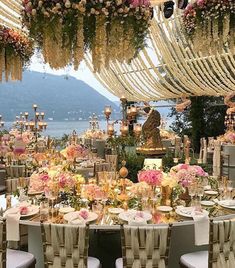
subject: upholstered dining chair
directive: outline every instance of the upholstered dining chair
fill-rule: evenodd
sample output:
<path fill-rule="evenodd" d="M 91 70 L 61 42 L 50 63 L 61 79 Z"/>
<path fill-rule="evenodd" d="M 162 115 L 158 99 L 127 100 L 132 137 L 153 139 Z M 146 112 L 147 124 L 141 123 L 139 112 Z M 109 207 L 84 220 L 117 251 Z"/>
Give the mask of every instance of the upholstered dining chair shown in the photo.
<path fill-rule="evenodd" d="M 10 177 L 11 179 L 15 178 L 24 177 L 26 176 L 26 166 L 24 165 L 11 165 L 7 167 L 6 168 L 7 175 L 8 179 Z"/>
<path fill-rule="evenodd" d="M 106 162 L 111 164 L 111 171 L 116 171 L 117 169 L 117 162 L 118 156 L 116 155 L 105 155 L 105 158 Z"/>
<path fill-rule="evenodd" d="M 228 220 L 220 221 L 215 221 L 211 220 L 210 223 L 209 246 L 209 251 L 201 251 L 185 254 L 181 256 L 180 261 L 180 266 L 183 268 L 235 268 L 235 221 Z"/>
<path fill-rule="evenodd" d="M 26 252 L 17 250 L 7 249 L 6 246 L 7 242 L 6 241 L 6 226 L 5 221 L 0 221 L 0 268 L 34 268 L 36 263 L 36 261 L 34 257 L 31 253 Z"/>
<path fill-rule="evenodd" d="M 172 225 L 160 226 L 153 225 L 139 226 L 134 226 L 126 225 L 121 227 L 122 257 L 116 260 L 116 268 L 137 268 L 141 267 L 152 268 L 163 268 L 167 267 L 168 261 L 169 250 L 171 234 L 171 229 Z"/>
<path fill-rule="evenodd" d="M 54 224 L 42 223 L 41 226 L 43 244 L 44 256 L 44 263 L 46 268 L 85 268 L 100 268 L 100 261 L 93 257 L 88 257 L 89 235 L 89 227 L 85 226 L 62 224 Z"/>

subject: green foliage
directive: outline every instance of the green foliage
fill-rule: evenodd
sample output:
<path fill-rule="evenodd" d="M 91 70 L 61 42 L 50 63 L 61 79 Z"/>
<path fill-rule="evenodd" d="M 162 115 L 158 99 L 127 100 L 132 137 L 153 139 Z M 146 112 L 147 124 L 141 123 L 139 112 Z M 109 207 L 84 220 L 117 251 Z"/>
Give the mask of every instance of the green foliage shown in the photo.
<path fill-rule="evenodd" d="M 137 182 L 137 175 L 140 169 L 141 170 L 143 167 L 145 157 L 142 155 L 138 155 L 134 153 L 128 153 L 126 156 L 125 161 L 126 159 L 126 169 L 127 167 L 129 174 L 128 172 L 128 177 L 131 181 L 136 182 Z"/>
<path fill-rule="evenodd" d="M 164 157 L 162 159 L 162 163 L 163 171 L 165 172 L 169 172 L 172 166 L 173 167 L 175 164 L 173 159 L 174 157 L 174 155 L 172 151 L 168 150 Z"/>
<path fill-rule="evenodd" d="M 191 138 L 193 147 L 196 153 L 198 152 L 200 147 L 200 138 L 205 137 L 215 137 L 224 133 L 225 129 L 224 123 L 224 119 L 226 112 L 226 106 L 222 105 L 223 101 L 223 97 L 216 97 L 202 96 L 198 97 L 191 97 L 191 107 L 181 113 L 177 113 L 173 107 L 170 114 L 176 118 L 171 126 L 171 129 L 180 136 L 187 135 Z"/>

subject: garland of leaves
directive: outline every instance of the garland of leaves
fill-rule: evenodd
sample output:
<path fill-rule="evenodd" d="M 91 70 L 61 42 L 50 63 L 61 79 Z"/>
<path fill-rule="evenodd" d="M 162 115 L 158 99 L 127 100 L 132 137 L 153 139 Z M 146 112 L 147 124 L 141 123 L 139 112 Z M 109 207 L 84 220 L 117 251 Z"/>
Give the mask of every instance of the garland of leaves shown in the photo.
<path fill-rule="evenodd" d="M 10 80 L 21 80 L 23 67 L 28 63 L 33 53 L 33 44 L 32 40 L 28 38 L 25 34 L 17 30 L 8 28 L 0 24 L 0 81 L 2 81 L 4 76 L 6 81 Z"/>
<path fill-rule="evenodd" d="M 192 40 L 195 50 L 203 52 L 207 55 L 209 47 L 212 52 L 221 51 L 225 45 L 230 48 L 234 47 L 235 41 L 235 2 L 232 0 L 198 0 L 188 5 L 184 12 L 183 17 L 183 24 L 185 33 L 188 38 Z"/>
<path fill-rule="evenodd" d="M 75 69 L 77 69 L 80 61 L 82 60 L 85 52 L 90 50 L 95 71 L 99 71 L 104 66 L 108 66 L 111 61 L 117 60 L 121 62 L 125 61 L 129 61 L 136 56 L 139 51 L 145 47 L 148 30 L 153 11 L 149 4 L 149 0 L 93 0 L 89 1 L 83 0 L 59 0 L 55 1 L 47 0 L 42 1 L 36 0 L 23 0 L 23 24 L 28 27 L 30 36 L 36 40 L 44 56 L 45 61 L 49 63 L 51 67 L 56 69 L 62 68 L 71 63 L 74 64 Z"/>

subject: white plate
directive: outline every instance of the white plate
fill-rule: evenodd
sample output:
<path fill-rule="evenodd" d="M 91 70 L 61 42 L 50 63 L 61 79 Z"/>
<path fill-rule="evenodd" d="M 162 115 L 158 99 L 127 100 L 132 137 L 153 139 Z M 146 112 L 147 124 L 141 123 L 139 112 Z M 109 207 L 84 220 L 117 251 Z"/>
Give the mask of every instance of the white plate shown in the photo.
<path fill-rule="evenodd" d="M 209 190 L 204 192 L 206 193 L 204 194 L 211 195 L 218 195 L 218 192 L 217 191 Z"/>
<path fill-rule="evenodd" d="M 212 201 L 203 200 L 202 202 L 201 200 L 201 205 L 206 206 L 213 206 L 215 203 Z"/>
<path fill-rule="evenodd" d="M 172 207 L 168 206 L 159 206 L 158 205 L 157 210 L 163 212 L 168 212 L 172 211 Z"/>
<path fill-rule="evenodd" d="M 71 207 L 61 207 L 60 209 L 59 207 L 59 212 L 64 214 L 69 213 L 75 211 L 75 209 Z"/>
<path fill-rule="evenodd" d="M 95 221 L 98 217 L 98 216 L 97 214 L 93 212 L 89 212 L 88 218 L 85 220 L 83 221 L 86 222 L 91 222 Z M 64 215 L 64 219 L 67 221 L 70 221 L 71 217 L 73 217 L 74 213 L 75 215 L 80 212 L 78 211 L 73 211 L 75 212 L 70 212 Z"/>
<path fill-rule="evenodd" d="M 121 208 L 110 208 L 108 209 L 109 213 L 114 214 L 119 214 L 123 212 L 125 210 Z"/>
<path fill-rule="evenodd" d="M 217 202 L 219 203 L 218 204 L 222 207 L 231 209 L 235 209 L 235 204 L 234 203 L 235 201 L 233 200 L 222 200 Z M 228 203 L 231 202 L 231 204 Z"/>
<path fill-rule="evenodd" d="M 192 214 L 193 210 L 194 212 L 194 208 L 192 207 L 185 207 L 181 208 L 177 208 L 175 212 L 179 215 L 185 217 L 191 218 L 193 217 Z M 207 215 L 209 214 L 208 211 L 204 210 L 202 210 L 203 214 Z"/>
<path fill-rule="evenodd" d="M 29 217 L 34 215 L 38 213 L 39 213 L 39 207 L 34 205 L 30 205 L 32 206 L 28 207 L 29 211 L 26 215 L 21 215 L 21 218 Z M 19 212 L 19 207 L 13 207 L 15 208 L 11 208 L 7 210 L 4 214 L 4 216 L 8 214 L 17 214 L 15 213 Z"/>
<path fill-rule="evenodd" d="M 141 211 L 131 210 L 127 210 L 129 211 L 125 211 L 119 214 L 119 218 L 124 221 L 128 221 L 127 222 L 131 220 L 136 216 L 138 216 L 138 213 L 141 213 L 144 220 L 147 221 L 151 220 L 152 219 L 152 215 L 150 213 Z"/>

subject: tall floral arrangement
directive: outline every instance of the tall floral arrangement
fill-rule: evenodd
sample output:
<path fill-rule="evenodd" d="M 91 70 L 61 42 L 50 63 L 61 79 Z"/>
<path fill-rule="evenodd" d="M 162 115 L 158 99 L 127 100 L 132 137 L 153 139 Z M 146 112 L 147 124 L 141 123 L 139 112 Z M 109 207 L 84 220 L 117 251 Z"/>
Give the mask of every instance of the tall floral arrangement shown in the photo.
<path fill-rule="evenodd" d="M 58 0 L 54 1 L 48 0 L 23 0 L 23 24 L 28 27 L 30 34 L 37 42 L 42 51 L 45 61 L 49 63 L 51 67 L 56 69 L 64 67 L 70 63 L 74 64 L 75 69 L 77 69 L 86 51 L 90 51 L 95 71 L 99 71 L 102 66 L 109 66 L 110 61 L 117 60 L 121 62 L 126 61 L 130 61 L 145 45 L 146 39 L 151 18 L 153 12 L 148 0 L 94 0 L 90 1 L 86 0 Z"/>
<path fill-rule="evenodd" d="M 224 45 L 229 46 L 233 46 L 235 42 L 235 2 L 232 0 L 196 0 L 187 6 L 184 12 L 183 17 L 183 24 L 186 36 L 192 40 L 195 48 L 197 50 L 204 52 L 208 51 L 208 47 L 213 51 L 218 51 L 218 49 L 222 49 Z"/>
<path fill-rule="evenodd" d="M 13 29 L 8 28 L 0 24 L 0 83 L 5 76 L 5 81 L 12 80 L 22 80 L 22 72 L 23 68 L 28 62 L 33 53 L 33 43 L 31 39 L 29 39 L 27 35 L 20 31 Z"/>
<path fill-rule="evenodd" d="M 84 147 L 81 145 L 70 145 L 64 149 L 60 152 L 68 161 L 73 161 L 77 158 L 81 157 L 82 158 L 87 156 L 88 154 L 88 150 Z"/>

